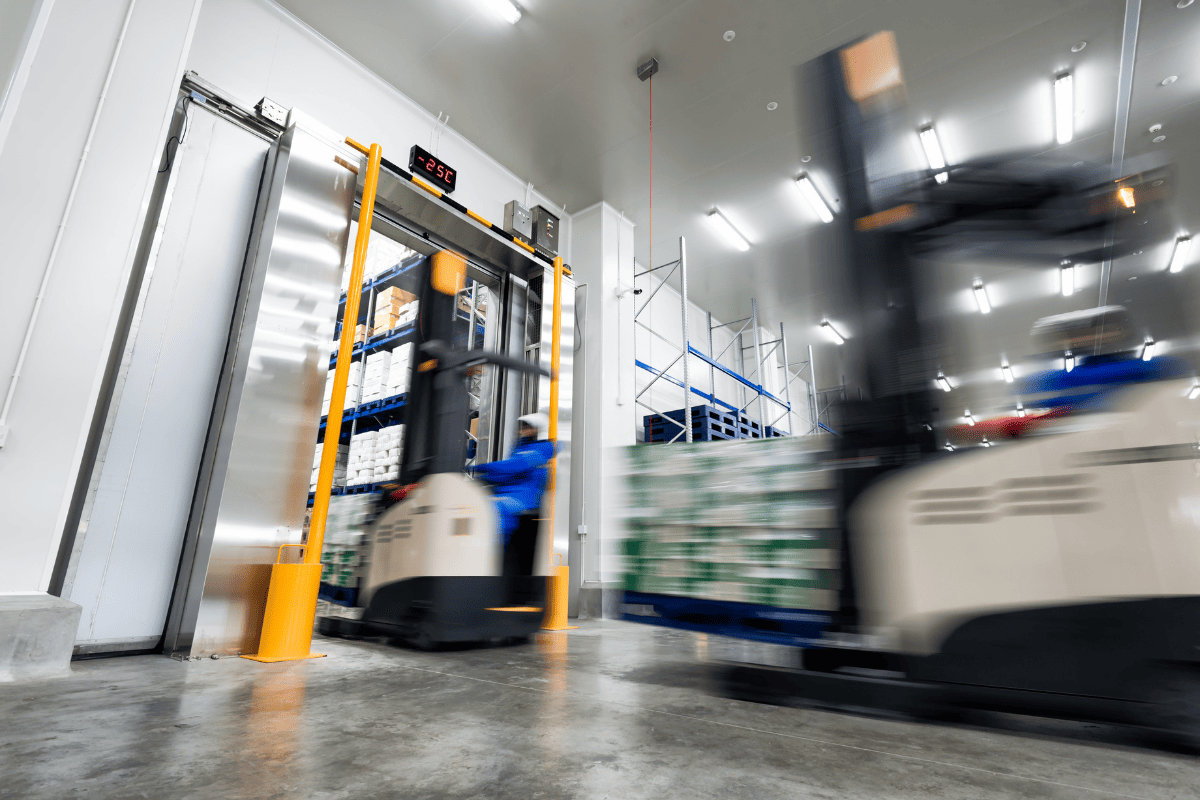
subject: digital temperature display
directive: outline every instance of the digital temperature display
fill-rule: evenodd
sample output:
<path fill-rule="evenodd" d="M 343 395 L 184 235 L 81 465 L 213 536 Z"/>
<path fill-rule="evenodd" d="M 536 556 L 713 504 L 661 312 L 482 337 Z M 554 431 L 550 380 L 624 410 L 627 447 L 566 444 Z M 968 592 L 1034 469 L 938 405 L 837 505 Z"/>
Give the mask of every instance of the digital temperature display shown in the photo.
<path fill-rule="evenodd" d="M 410 151 L 409 169 L 416 176 L 431 183 L 446 193 L 450 193 L 454 191 L 456 183 L 456 171 L 419 146 L 414 144 Z"/>

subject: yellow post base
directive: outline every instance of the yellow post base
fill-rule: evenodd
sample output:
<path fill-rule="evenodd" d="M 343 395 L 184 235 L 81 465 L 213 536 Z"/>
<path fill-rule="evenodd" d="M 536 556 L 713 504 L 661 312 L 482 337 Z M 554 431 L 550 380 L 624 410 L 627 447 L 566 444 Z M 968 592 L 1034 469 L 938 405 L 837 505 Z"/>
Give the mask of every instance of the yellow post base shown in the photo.
<path fill-rule="evenodd" d="M 323 654 L 311 653 L 312 625 L 316 610 L 322 567 L 320 563 L 283 564 L 275 563 L 272 570 L 258 653 L 243 658 L 267 663 L 323 657 Z"/>
<path fill-rule="evenodd" d="M 551 575 L 547 579 L 547 606 L 542 628 L 543 630 L 556 631 L 572 629 L 578 626 L 568 626 L 569 580 L 569 566 L 553 566 Z"/>

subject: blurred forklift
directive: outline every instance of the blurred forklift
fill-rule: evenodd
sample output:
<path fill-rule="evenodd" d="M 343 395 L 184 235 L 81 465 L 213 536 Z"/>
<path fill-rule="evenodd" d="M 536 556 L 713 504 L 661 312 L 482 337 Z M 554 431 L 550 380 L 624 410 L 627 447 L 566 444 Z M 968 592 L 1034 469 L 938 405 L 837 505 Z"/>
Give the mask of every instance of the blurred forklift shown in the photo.
<path fill-rule="evenodd" d="M 543 624 L 548 566 L 548 526 L 536 507 L 516 514 L 514 534 L 503 538 L 494 492 L 466 472 L 465 465 L 474 455 L 467 441 L 470 412 L 468 378 L 486 365 L 533 375 L 548 375 L 547 371 L 529 361 L 469 347 L 466 324 L 454 307 L 465 278 L 466 260 L 450 251 L 440 251 L 426 262 L 420 277 L 419 318 L 406 415 L 408 434 L 401 461 L 399 502 L 383 511 L 366 532 L 371 546 L 367 572 L 360 589 L 361 618 L 320 616 L 317 630 L 325 635 L 353 638 L 382 637 L 403 640 L 425 650 L 450 643 L 516 640 L 529 636 Z M 519 554 L 505 551 L 514 547 L 523 549 Z"/>
<path fill-rule="evenodd" d="M 1169 169 L 1145 165 L 1116 181 L 1104 170 L 1070 168 L 1025 154 L 911 173 L 899 152 L 913 136 L 903 109 L 903 81 L 894 37 L 883 32 L 828 53 L 803 69 L 803 91 L 814 92 L 830 142 L 831 170 L 842 193 L 836 225 L 844 246 L 843 290 L 868 398 L 837 407 L 834 468 L 839 472 L 842 527 L 840 608 L 818 644 L 796 650 L 795 660 L 756 659 L 741 647 L 727 676 L 734 694 L 758 699 L 791 696 L 843 706 L 890 707 L 910 711 L 966 707 L 1144 725 L 1200 738 L 1200 519 L 1188 510 L 1200 502 L 1200 390 L 1187 364 L 1162 362 L 1143 370 L 1145 347 L 1125 312 L 1114 307 L 1045 322 L 1036 329 L 1039 353 L 1066 346 L 1091 365 L 1076 380 L 1038 379 L 1048 396 L 1091 377 L 1104 383 L 1104 392 L 1054 405 L 1037 428 L 1022 422 L 1021 437 L 998 448 L 947 449 L 944 400 L 949 388 L 938 367 L 951 346 L 929 301 L 938 295 L 921 260 L 928 257 L 1023 260 L 1032 266 L 1106 262 L 1172 236 L 1163 211 L 1171 185 Z"/>

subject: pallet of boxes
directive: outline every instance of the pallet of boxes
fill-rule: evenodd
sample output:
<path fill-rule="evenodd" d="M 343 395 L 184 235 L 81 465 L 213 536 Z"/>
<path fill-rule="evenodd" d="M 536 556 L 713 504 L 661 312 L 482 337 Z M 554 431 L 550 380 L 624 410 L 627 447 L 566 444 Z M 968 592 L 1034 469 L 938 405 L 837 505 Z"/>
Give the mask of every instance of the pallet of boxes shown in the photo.
<path fill-rule="evenodd" d="M 835 471 L 828 467 L 824 437 L 718 441 L 627 448 L 627 500 L 625 537 L 619 543 L 624 589 L 629 592 L 721 602 L 821 611 L 837 610 L 839 580 L 839 541 Z"/>
<path fill-rule="evenodd" d="M 321 557 L 322 569 L 321 583 L 328 587 L 321 592 L 325 599 L 340 605 L 353 605 L 368 563 L 369 547 L 366 532 L 379 512 L 375 494 L 331 496 Z"/>
<path fill-rule="evenodd" d="M 418 305 L 416 296 L 397 287 L 390 287 L 379 292 L 376 296 L 375 306 L 372 320 L 371 337 L 378 337 L 414 321 L 417 316 Z"/>

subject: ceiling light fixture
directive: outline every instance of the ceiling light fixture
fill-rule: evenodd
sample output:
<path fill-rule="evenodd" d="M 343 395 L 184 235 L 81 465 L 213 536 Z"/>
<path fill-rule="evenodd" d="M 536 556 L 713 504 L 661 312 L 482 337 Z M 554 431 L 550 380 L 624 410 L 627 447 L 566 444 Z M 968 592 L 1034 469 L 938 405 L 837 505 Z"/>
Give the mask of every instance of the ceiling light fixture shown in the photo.
<path fill-rule="evenodd" d="M 1152 142 L 1157 144 L 1163 142 L 1167 138 L 1164 134 L 1153 137 Z"/>
<path fill-rule="evenodd" d="M 1075 288 L 1075 269 L 1073 264 L 1068 260 L 1063 260 L 1061 268 L 1061 290 L 1062 296 L 1067 297 L 1071 296 L 1074 292 Z"/>
<path fill-rule="evenodd" d="M 844 344 L 845 340 L 843 336 L 832 326 L 830 322 L 826 320 L 821 323 L 821 328 L 824 334 L 835 344 L 840 345 Z"/>
<path fill-rule="evenodd" d="M 807 202 L 816 213 L 822 222 L 827 223 L 833 221 L 833 212 L 817 191 L 807 173 L 803 173 L 795 179 L 795 185 L 799 193 Z"/>
<path fill-rule="evenodd" d="M 1073 76 L 1069 73 L 1062 73 L 1056 77 L 1053 84 L 1054 90 L 1055 106 L 1056 136 L 1058 144 L 1065 144 L 1073 140 L 1073 121 L 1074 113 L 1073 90 Z"/>
<path fill-rule="evenodd" d="M 1136 204 L 1136 200 L 1133 188 L 1128 186 L 1119 188 L 1118 193 L 1118 198 L 1126 208 L 1134 208 Z"/>
<path fill-rule="evenodd" d="M 1070 47 L 1072 53 L 1077 53 L 1083 50 L 1087 45 L 1087 41 L 1080 41 Z"/>
<path fill-rule="evenodd" d="M 932 124 L 928 124 L 919 130 L 919 136 L 929 164 L 930 168 L 934 170 L 944 170 L 946 163 L 937 134 Z M 948 172 L 940 171 L 935 174 L 935 180 L 939 183 L 945 183 L 948 178 Z"/>
<path fill-rule="evenodd" d="M 936 381 L 939 387 L 943 389 L 944 392 L 949 392 L 953 389 L 949 381 L 943 373 L 939 372 Z"/>
<path fill-rule="evenodd" d="M 717 208 L 707 215 L 710 225 L 726 243 L 740 251 L 747 251 L 750 247 L 749 243 L 745 238 Z"/>
<path fill-rule="evenodd" d="M 1071 372 L 1075 366 L 1075 358 L 1071 351 L 1066 351 L 1064 358 L 1064 367 L 1066 372 Z"/>
<path fill-rule="evenodd" d="M 981 447 L 991 447 L 992 443 L 988 440 L 986 436 L 981 440 Z"/>
<path fill-rule="evenodd" d="M 1183 9 L 1191 5 L 1195 0 L 1179 0 L 1177 3 L 1177 9 Z"/>
<path fill-rule="evenodd" d="M 727 30 L 723 35 L 724 41 L 729 42 L 733 41 L 736 35 L 735 31 L 731 30 Z"/>
<path fill-rule="evenodd" d="M 945 445 L 945 449 L 949 452 L 953 452 L 955 449 L 951 443 L 947 442 Z"/>
<path fill-rule="evenodd" d="M 1009 383 L 1013 383 L 1014 377 L 1012 371 L 1008 363 L 1004 362 L 1006 363 L 1002 363 L 1001 369 L 1005 382 Z"/>
<path fill-rule="evenodd" d="M 1022 403 L 1018 402 L 1017 404 L 1016 411 L 1018 417 L 1026 417 L 1026 411 L 1024 408 Z"/>
<path fill-rule="evenodd" d="M 486 4 L 498 15 L 508 23 L 514 24 L 520 20 L 521 16 L 521 12 L 519 8 L 509 0 L 485 0 Z"/>
<path fill-rule="evenodd" d="M 767 110 L 770 111 L 776 110 L 778 107 L 778 103 L 773 101 L 767 104 Z"/>
<path fill-rule="evenodd" d="M 1184 268 L 1190 247 L 1191 236 L 1182 236 L 1177 238 L 1170 263 L 1169 270 L 1172 273 L 1178 273 Z"/>
<path fill-rule="evenodd" d="M 964 415 L 968 422 L 969 426 L 975 426 L 976 422 L 969 409 L 965 409 Z"/>
<path fill-rule="evenodd" d="M 973 289 L 974 295 L 980 311 L 983 315 L 991 312 L 991 304 L 982 281 L 978 279 L 974 282 Z"/>
<path fill-rule="evenodd" d="M 1173 75 L 1163 79 L 1160 83 L 1160 85 L 1165 86 L 1171 85 L 1178 80 L 1178 76 Z"/>
<path fill-rule="evenodd" d="M 1153 357 L 1155 353 L 1156 345 L 1155 341 L 1151 338 L 1147 337 L 1144 344 L 1141 359 L 1146 362 L 1150 361 Z"/>
<path fill-rule="evenodd" d="M 1199 383 L 1192 386 L 1189 391 L 1187 397 L 1190 401 L 1196 399 L 1200 396 L 1200 383 Z"/>

